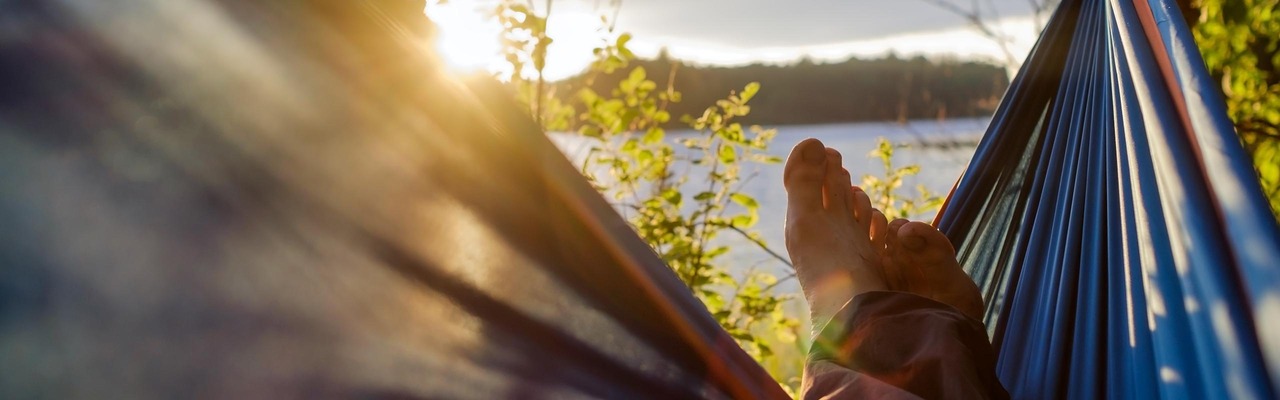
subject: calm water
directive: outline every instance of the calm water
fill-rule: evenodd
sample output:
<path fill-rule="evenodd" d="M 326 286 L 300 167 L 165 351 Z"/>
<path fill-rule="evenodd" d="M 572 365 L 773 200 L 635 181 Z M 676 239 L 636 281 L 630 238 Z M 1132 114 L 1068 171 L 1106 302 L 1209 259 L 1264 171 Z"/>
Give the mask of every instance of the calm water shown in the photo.
<path fill-rule="evenodd" d="M 895 123 L 860 123 L 777 127 L 778 133 L 768 153 L 785 157 L 796 143 L 810 136 L 843 153 L 846 167 L 854 177 L 853 182 L 858 185 L 863 174 L 883 174 L 883 165 L 865 156 L 875 148 L 878 137 L 884 137 L 895 143 L 908 145 L 895 151 L 894 165 L 919 164 L 922 172 L 904 182 L 905 194 L 915 194 L 916 184 L 922 184 L 930 191 L 943 195 L 949 191 L 966 166 L 988 122 L 986 118 L 937 121 L 915 121 L 904 125 Z M 782 234 L 786 203 L 786 196 L 782 184 L 782 164 L 745 167 L 744 176 L 756 175 L 744 185 L 743 191 L 757 199 L 760 204 L 760 219 L 755 228 L 779 254 L 786 255 Z M 790 270 L 749 242 L 731 235 L 724 240 L 733 249 L 728 256 L 740 272 L 755 268 L 785 275 Z M 570 158 L 578 160 L 585 156 L 587 142 L 568 135 L 553 137 Z M 692 132 L 675 132 L 668 134 L 668 140 L 676 140 Z M 793 281 L 779 287 L 785 291 L 798 290 Z M 916 219 L 931 219 L 933 215 L 920 215 Z"/>

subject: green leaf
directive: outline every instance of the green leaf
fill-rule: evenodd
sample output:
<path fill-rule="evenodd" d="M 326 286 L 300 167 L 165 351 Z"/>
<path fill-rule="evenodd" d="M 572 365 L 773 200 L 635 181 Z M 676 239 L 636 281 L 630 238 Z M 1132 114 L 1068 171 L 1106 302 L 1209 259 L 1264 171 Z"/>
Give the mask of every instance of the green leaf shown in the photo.
<path fill-rule="evenodd" d="M 665 200 L 672 205 L 679 206 L 682 201 L 682 193 L 676 189 L 672 188 L 664 190 L 661 194 L 661 197 Z"/>
<path fill-rule="evenodd" d="M 740 96 L 742 104 L 747 102 L 756 95 L 760 88 L 760 82 L 749 82 L 744 88 Z"/>
<path fill-rule="evenodd" d="M 757 209 L 759 205 L 756 199 L 746 194 L 742 193 L 734 193 L 730 195 L 732 201 L 749 209 Z"/>
<path fill-rule="evenodd" d="M 727 253 L 730 249 L 726 246 L 719 246 L 706 253 L 705 257 L 709 259 L 715 258 Z"/>
<path fill-rule="evenodd" d="M 646 72 L 643 66 L 638 66 L 633 69 L 629 75 L 628 80 L 630 83 L 631 81 L 633 85 L 637 86 L 646 79 Z"/>
<path fill-rule="evenodd" d="M 662 142 L 665 136 L 665 129 L 658 127 L 650 127 L 646 133 L 641 140 L 646 144 L 654 144 Z"/>
<path fill-rule="evenodd" d="M 720 146 L 718 157 L 721 162 L 727 164 L 731 164 L 735 162 L 737 158 L 737 154 L 735 148 L 727 145 Z"/>
<path fill-rule="evenodd" d="M 725 302 L 722 296 L 717 292 L 709 290 L 699 291 L 705 304 L 709 310 L 723 310 L 725 306 Z"/>
<path fill-rule="evenodd" d="M 663 111 L 658 111 L 654 114 L 653 118 L 655 123 L 662 124 L 666 124 L 670 119 L 670 115 L 668 111 L 662 110 Z"/>
<path fill-rule="evenodd" d="M 653 161 L 654 155 L 652 151 L 648 149 L 642 149 L 637 156 L 637 160 L 643 165 L 648 164 Z"/>
<path fill-rule="evenodd" d="M 728 310 L 721 310 L 723 311 L 718 311 L 713 314 L 713 318 L 714 317 L 719 321 L 723 321 L 727 320 L 730 316 L 732 311 Z"/>
<path fill-rule="evenodd" d="M 600 100 L 600 96 L 593 90 L 589 88 L 582 88 L 578 93 L 579 98 L 583 103 L 590 104 L 594 103 Z"/>
<path fill-rule="evenodd" d="M 761 341 L 757 341 L 756 344 L 760 352 L 761 357 L 765 357 L 765 358 L 773 356 L 773 352 L 770 346 L 765 343 L 766 342 Z"/>

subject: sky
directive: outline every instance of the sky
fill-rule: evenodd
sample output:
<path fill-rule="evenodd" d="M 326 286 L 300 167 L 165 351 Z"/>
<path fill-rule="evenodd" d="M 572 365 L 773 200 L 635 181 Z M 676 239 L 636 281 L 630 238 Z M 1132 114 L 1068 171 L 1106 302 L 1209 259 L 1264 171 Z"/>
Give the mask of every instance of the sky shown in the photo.
<path fill-rule="evenodd" d="M 878 57 L 892 52 L 900 56 L 922 55 L 933 58 L 980 59 L 1004 63 L 1008 59 L 996 42 L 980 34 L 964 18 L 926 0 L 622 0 L 617 10 L 616 31 L 632 33 L 631 49 L 643 57 L 653 57 L 664 47 L 672 57 L 706 65 L 740 65 L 758 62 L 791 63 L 806 57 L 818 62 L 843 60 L 852 57 Z M 477 10 L 492 7 L 496 0 L 450 0 L 443 6 L 428 6 L 427 15 L 442 28 L 438 45 L 448 61 L 460 69 L 492 69 L 498 62 L 496 40 L 498 28 L 485 20 Z M 592 59 L 591 49 L 600 43 L 600 14 L 612 13 L 611 0 L 553 0 L 548 27 L 553 43 L 548 52 L 547 78 L 554 80 L 570 76 L 584 68 Z M 1008 37 L 1013 64 L 1007 67 L 1015 69 L 1034 44 L 1038 31 L 1029 0 L 945 0 L 969 10 L 976 2 L 1001 33 Z M 534 0 L 539 13 L 545 12 L 545 0 Z"/>

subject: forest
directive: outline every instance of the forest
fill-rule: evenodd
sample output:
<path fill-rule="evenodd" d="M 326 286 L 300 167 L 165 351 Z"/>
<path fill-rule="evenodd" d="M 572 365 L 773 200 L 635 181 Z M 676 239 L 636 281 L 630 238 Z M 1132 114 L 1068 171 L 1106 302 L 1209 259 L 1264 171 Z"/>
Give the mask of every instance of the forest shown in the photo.
<path fill-rule="evenodd" d="M 667 106 L 675 124 L 681 115 L 700 116 L 706 106 L 751 82 L 769 82 L 752 101 L 752 111 L 741 122 L 768 125 L 808 124 L 866 121 L 900 121 L 914 119 L 990 116 L 1008 84 L 1008 77 L 1003 67 L 988 63 L 973 61 L 931 60 L 923 57 L 901 58 L 891 54 L 878 59 L 851 58 L 843 62 L 816 63 L 806 59 L 790 65 L 757 64 L 732 67 L 699 66 L 673 60 L 662 53 L 656 58 L 632 60 L 631 65 L 645 68 L 649 77 L 663 88 L 671 76 L 683 99 Z M 586 73 L 554 84 L 555 96 L 569 104 L 582 87 L 589 86 L 597 93 L 607 94 L 627 76 L 627 69 L 605 74 Z"/>

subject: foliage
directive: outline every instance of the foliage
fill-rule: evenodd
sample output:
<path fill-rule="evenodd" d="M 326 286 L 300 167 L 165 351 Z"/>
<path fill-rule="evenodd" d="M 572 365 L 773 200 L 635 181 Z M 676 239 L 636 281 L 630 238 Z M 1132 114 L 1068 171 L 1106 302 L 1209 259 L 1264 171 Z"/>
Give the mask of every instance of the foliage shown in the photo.
<path fill-rule="evenodd" d="M 937 211 L 943 203 L 944 199 L 930 192 L 922 185 L 917 185 L 918 196 L 914 197 L 897 193 L 906 178 L 916 175 L 921 171 L 919 165 L 913 164 L 901 167 L 894 167 L 892 158 L 895 148 L 901 148 L 907 145 L 894 145 L 886 139 L 881 137 L 876 148 L 868 154 L 869 157 L 880 160 L 884 168 L 884 178 L 869 174 L 863 176 L 862 187 L 873 200 L 873 206 L 881 211 L 889 219 L 916 217 L 930 212 Z"/>
<path fill-rule="evenodd" d="M 1220 82 L 1230 116 L 1233 120 L 1241 140 L 1251 156 L 1263 187 L 1277 219 L 1280 219 L 1280 68 L 1280 13 L 1280 0 L 1194 0 L 1192 12 L 1200 13 L 1193 32 L 1209 71 Z"/>
<path fill-rule="evenodd" d="M 702 108 L 683 102 L 685 96 L 675 89 L 680 65 L 664 58 L 659 62 L 638 62 L 628 47 L 630 34 L 616 34 L 608 16 L 602 17 L 602 40 L 594 52 L 595 60 L 584 75 L 551 85 L 541 77 L 551 39 L 547 34 L 551 1 L 539 13 L 531 4 L 504 0 L 492 12 L 503 28 L 504 56 L 510 68 L 499 76 L 510 83 L 537 121 L 547 132 L 574 132 L 591 147 L 580 163 L 581 171 L 615 205 L 636 231 L 704 304 L 718 323 L 792 394 L 797 392 L 805 347 L 797 339 L 801 323 L 783 309 L 792 296 L 775 293 L 778 284 L 794 277 L 753 270 L 734 272 L 726 260 L 731 250 L 724 239 L 737 235 L 788 265 L 752 228 L 759 216 L 759 202 L 741 190 L 748 164 L 779 164 L 780 159 L 765 153 L 776 131 L 742 123 L 743 118 L 753 114 L 752 102 L 760 91 L 760 84 L 751 81 L 728 91 L 727 97 L 708 98 L 705 84 L 698 95 Z M 907 61 L 891 58 L 881 62 L 846 61 L 897 74 L 892 78 L 843 65 L 824 67 L 801 64 L 805 76 L 821 70 L 855 75 L 846 82 L 890 83 L 884 90 L 892 93 L 929 92 L 909 88 L 917 71 L 924 85 L 938 85 L 937 92 L 995 98 L 1005 80 L 1002 70 L 983 66 L 932 64 L 920 59 Z M 887 178 L 865 177 L 865 185 L 889 217 L 908 217 L 935 209 L 942 201 L 920 188 L 922 199 L 914 200 L 896 193 L 905 178 L 919 173 L 919 166 L 893 167 L 892 158 L 894 146 L 882 138 L 878 149 L 870 155 L 883 161 Z M 941 116 L 954 99 L 926 96 L 921 99 L 902 98 L 887 114 L 869 118 L 905 118 L 907 108 L 920 109 L 917 102 Z M 667 139 L 667 129 L 674 124 L 672 109 L 683 104 L 681 122 L 696 133 Z M 978 83 L 976 89 L 950 90 L 944 87 L 955 83 L 942 78 L 964 73 Z M 662 86 L 649 74 L 654 69 L 667 78 Z M 859 108 L 836 105 L 829 108 L 846 114 Z M 738 70 L 756 73 L 772 67 L 751 66 Z M 694 82 L 717 80 L 696 76 Z M 813 82 L 797 86 L 823 86 Z"/>
<path fill-rule="evenodd" d="M 753 82 L 708 106 L 698 115 L 680 119 L 698 133 L 668 141 L 666 127 L 672 119 L 667 107 L 683 100 L 672 84 L 675 70 L 671 70 L 663 87 L 651 78 L 643 66 L 631 66 L 634 56 L 627 46 L 630 35 L 616 35 L 605 17 L 604 36 L 582 87 L 548 86 L 541 77 L 547 43 L 548 5 L 540 15 L 525 4 L 504 2 L 494 12 L 503 26 L 506 57 L 513 69 L 506 76 L 547 132 L 573 131 L 592 145 L 581 165 L 582 171 L 601 193 L 611 200 L 638 233 L 706 306 L 715 319 L 747 352 L 764 365 L 779 365 L 774 344 L 794 344 L 800 321 L 785 314 L 783 306 L 792 296 L 777 294 L 773 289 L 784 279 L 767 272 L 751 271 L 734 275 L 725 259 L 731 248 L 724 244 L 725 235 L 743 235 L 751 242 L 768 249 L 762 238 L 750 228 L 758 221 L 758 201 L 740 190 L 744 177 L 743 167 L 751 163 L 779 163 L 780 159 L 764 154 L 776 131 L 736 122 L 751 112 L 750 102 L 761 87 Z M 589 84 L 599 76 L 625 70 L 625 77 L 604 89 Z M 799 377 L 776 368 L 770 372 L 794 391 Z M 800 364 L 799 356 L 787 363 Z"/>

